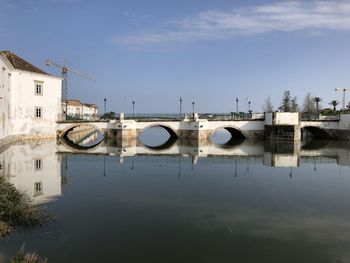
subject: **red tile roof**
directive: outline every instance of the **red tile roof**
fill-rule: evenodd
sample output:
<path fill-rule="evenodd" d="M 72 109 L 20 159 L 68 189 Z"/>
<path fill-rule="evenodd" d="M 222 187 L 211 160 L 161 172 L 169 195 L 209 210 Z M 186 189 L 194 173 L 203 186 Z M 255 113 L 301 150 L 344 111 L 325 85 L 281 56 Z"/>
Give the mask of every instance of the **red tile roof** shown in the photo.
<path fill-rule="evenodd" d="M 92 107 L 97 109 L 99 107 L 95 104 L 83 103 L 78 100 L 67 100 L 67 105 L 72 106 L 81 106 Z"/>
<path fill-rule="evenodd" d="M 38 68 L 22 58 L 10 51 L 0 51 L 0 55 L 1 55 L 5 56 L 15 69 L 32 72 L 36 73 L 49 75 L 49 74 Z"/>
<path fill-rule="evenodd" d="M 83 104 L 78 100 L 67 100 L 66 103 L 67 101 L 67 105 L 72 106 L 83 106 Z"/>

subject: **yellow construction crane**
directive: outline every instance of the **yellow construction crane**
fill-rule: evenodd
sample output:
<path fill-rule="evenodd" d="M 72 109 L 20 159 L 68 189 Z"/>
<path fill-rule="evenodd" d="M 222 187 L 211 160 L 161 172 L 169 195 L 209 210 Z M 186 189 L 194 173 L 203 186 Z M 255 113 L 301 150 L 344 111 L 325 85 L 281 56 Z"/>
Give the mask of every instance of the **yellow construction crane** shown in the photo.
<path fill-rule="evenodd" d="M 68 92 L 67 73 L 70 72 L 71 72 L 82 77 L 95 81 L 95 78 L 91 77 L 76 70 L 71 69 L 66 66 L 67 62 L 67 60 L 65 60 L 63 65 L 61 65 L 53 61 L 48 59 L 47 61 L 46 59 L 46 65 L 49 66 L 54 66 L 60 68 L 62 71 L 62 76 L 63 80 L 62 85 L 62 102 L 64 109 L 64 118 L 67 112 L 67 106 Z"/>

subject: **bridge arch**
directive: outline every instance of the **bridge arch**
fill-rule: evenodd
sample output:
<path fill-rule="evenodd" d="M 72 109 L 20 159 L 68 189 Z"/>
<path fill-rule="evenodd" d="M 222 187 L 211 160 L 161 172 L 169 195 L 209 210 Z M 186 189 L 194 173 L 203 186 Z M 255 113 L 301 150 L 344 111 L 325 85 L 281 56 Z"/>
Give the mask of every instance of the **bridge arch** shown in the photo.
<path fill-rule="evenodd" d="M 92 128 L 98 132 L 104 135 L 104 131 L 97 126 L 92 124 L 86 123 L 75 123 L 70 125 L 69 125 L 62 130 L 61 129 L 58 133 L 58 137 L 59 141 L 67 146 L 76 150 L 86 150 L 93 149 L 100 145 L 102 143 L 103 139 L 92 145 L 87 146 L 83 146 L 78 144 L 71 140 L 68 136 L 69 132 L 73 131 L 76 128 L 83 125 L 87 126 Z"/>
<path fill-rule="evenodd" d="M 91 127 L 95 129 L 103 134 L 104 132 L 101 128 L 93 124 L 89 123 L 75 123 L 68 125 L 69 126 L 63 128 L 63 129 L 58 131 L 58 137 L 63 137 L 65 136 L 71 131 L 75 128 L 80 126 L 83 125 Z"/>
<path fill-rule="evenodd" d="M 161 123 L 153 123 L 144 127 L 140 130 L 138 132 L 138 140 L 141 145 L 146 148 L 153 151 L 160 151 L 168 149 L 172 147 L 176 142 L 178 138 L 178 136 L 175 130 L 175 129 L 168 125 L 165 125 Z M 147 129 L 153 128 L 157 128 L 155 127 L 159 127 L 165 130 L 169 135 L 165 142 L 161 142 L 157 145 L 151 145 L 146 142 L 143 141 L 141 137 Z"/>
<path fill-rule="evenodd" d="M 214 143 L 212 139 L 212 136 L 217 132 L 221 130 L 226 130 L 230 135 L 231 136 L 229 140 L 223 143 L 218 144 L 223 147 L 231 147 L 240 144 L 243 140 L 247 138 L 247 136 L 240 128 L 233 126 L 225 126 L 227 125 L 218 127 L 211 132 L 210 140 Z"/>
<path fill-rule="evenodd" d="M 150 128 L 156 127 L 160 127 L 166 130 L 169 134 L 171 138 L 178 138 L 178 134 L 176 132 L 174 128 L 168 125 L 160 123 L 153 123 L 151 124 L 146 126 L 142 128 L 139 132 L 139 133 L 138 137 L 140 141 L 140 138 L 141 134 L 146 130 Z"/>
<path fill-rule="evenodd" d="M 303 138 L 307 138 L 309 134 L 314 138 L 317 139 L 330 139 L 332 138 L 331 134 L 329 134 L 326 130 L 316 126 L 310 126 L 306 125 L 301 128 L 301 137 Z"/>

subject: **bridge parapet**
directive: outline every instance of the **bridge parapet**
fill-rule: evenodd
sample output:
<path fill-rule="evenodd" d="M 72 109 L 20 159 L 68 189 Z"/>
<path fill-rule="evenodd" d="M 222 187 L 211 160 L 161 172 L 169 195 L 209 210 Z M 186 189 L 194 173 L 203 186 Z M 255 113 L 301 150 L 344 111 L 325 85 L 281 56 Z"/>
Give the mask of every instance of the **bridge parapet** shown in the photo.
<path fill-rule="evenodd" d="M 120 119 L 116 126 L 116 140 L 131 140 L 138 139 L 141 133 L 146 129 L 152 127 L 161 127 L 168 131 L 170 135 L 178 138 L 185 139 L 201 139 L 208 136 L 207 133 L 207 126 L 208 120 L 196 119 L 185 119 L 177 121 L 175 120 L 171 120 L 163 121 L 165 120 L 143 121 L 138 121 L 132 120 Z"/>

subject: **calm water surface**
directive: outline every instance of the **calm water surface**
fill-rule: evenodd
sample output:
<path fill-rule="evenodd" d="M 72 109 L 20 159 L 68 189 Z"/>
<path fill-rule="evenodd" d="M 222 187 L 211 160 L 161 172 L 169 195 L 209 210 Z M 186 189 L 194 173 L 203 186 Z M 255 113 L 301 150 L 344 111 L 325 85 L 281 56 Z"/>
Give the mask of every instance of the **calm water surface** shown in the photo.
<path fill-rule="evenodd" d="M 27 250 L 35 250 L 53 262 L 242 262 L 350 262 L 350 149 L 347 143 L 316 142 L 306 145 L 268 145 L 256 142 L 242 141 L 231 147 L 223 147 L 213 144 L 189 146 L 177 142 L 166 149 L 156 150 L 138 143 L 122 148 L 102 144 L 86 153 L 73 153 L 71 148 L 51 142 L 13 145 L 0 153 L 1 175 L 32 197 L 35 203 L 42 204 L 43 209 L 54 216 L 55 220 L 43 226 L 25 230 L 19 230 L 0 242 L 0 261 L 6 262 L 25 242 Z M 141 142 L 154 147 L 157 139 L 167 140 L 167 135 L 150 134 Z"/>

